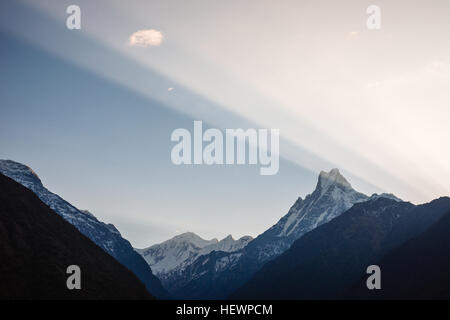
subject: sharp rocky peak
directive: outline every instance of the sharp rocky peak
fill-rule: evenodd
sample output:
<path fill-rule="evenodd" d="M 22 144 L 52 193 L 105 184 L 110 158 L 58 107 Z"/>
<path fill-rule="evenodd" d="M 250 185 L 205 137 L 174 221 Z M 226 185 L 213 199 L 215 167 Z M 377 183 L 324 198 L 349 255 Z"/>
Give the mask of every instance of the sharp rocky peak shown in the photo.
<path fill-rule="evenodd" d="M 234 241 L 235 241 L 232 235 L 230 233 L 229 235 L 222 239 L 221 241 L 231 241 L 229 240 Z"/>
<path fill-rule="evenodd" d="M 344 189 L 346 189 L 353 190 L 352 186 L 340 172 L 336 167 L 328 172 L 322 171 L 320 172 L 317 183 L 316 190 L 323 192 L 327 190 L 331 187 L 334 186 L 338 186 Z"/>

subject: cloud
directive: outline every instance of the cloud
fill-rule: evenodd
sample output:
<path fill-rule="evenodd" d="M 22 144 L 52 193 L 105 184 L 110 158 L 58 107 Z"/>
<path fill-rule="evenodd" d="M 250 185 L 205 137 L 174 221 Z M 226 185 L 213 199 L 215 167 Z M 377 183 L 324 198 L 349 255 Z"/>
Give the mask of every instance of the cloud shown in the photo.
<path fill-rule="evenodd" d="M 352 41 L 353 40 L 358 40 L 360 36 L 359 32 L 356 31 L 352 31 L 347 34 L 347 39 Z"/>
<path fill-rule="evenodd" d="M 159 31 L 154 29 L 148 29 L 146 30 L 140 30 L 133 33 L 129 38 L 129 45 L 132 46 L 139 46 L 143 47 L 154 46 L 160 46 L 162 42 L 163 38 L 163 34 Z"/>

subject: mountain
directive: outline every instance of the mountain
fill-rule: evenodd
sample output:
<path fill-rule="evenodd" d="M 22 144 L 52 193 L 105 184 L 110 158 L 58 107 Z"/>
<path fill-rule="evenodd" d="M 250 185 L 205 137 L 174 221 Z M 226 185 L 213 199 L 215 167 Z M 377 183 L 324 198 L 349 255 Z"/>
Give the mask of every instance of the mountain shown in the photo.
<path fill-rule="evenodd" d="M 140 280 L 134 274 L 86 237 L 47 206 L 33 192 L 0 173 L 0 262 L 0 299 L 12 300 L 17 299 L 146 299 L 152 298 Z M 81 290 L 69 290 L 66 286 L 67 279 L 70 275 L 66 274 L 66 268 L 71 265 L 78 265 L 81 270 Z"/>
<path fill-rule="evenodd" d="M 380 267 L 381 273 L 381 290 L 369 290 L 365 289 L 366 277 L 361 278 L 356 282 L 345 296 L 345 298 L 356 299 L 431 299 L 435 300 L 446 299 L 450 299 L 450 219 L 450 210 L 439 220 L 424 232 L 406 242 L 400 246 L 392 250 L 376 263 Z"/>
<path fill-rule="evenodd" d="M 315 190 L 312 194 L 306 196 L 305 199 L 299 198 L 284 217 L 276 224 L 253 241 L 246 250 L 246 254 L 254 255 L 260 263 L 264 263 L 288 249 L 295 240 L 316 227 L 328 222 L 336 217 L 350 208 L 356 203 L 368 200 L 367 196 L 354 190 L 344 176 L 340 174 L 339 169 L 333 169 L 329 172 L 320 172 Z"/>
<path fill-rule="evenodd" d="M 186 232 L 161 243 L 144 249 L 135 249 L 138 253 L 142 255 L 154 272 L 164 284 L 168 282 L 179 273 L 183 271 L 184 267 L 192 262 L 198 256 L 207 254 L 213 251 L 233 252 L 241 249 L 251 241 L 253 237 L 245 236 L 235 241 L 230 235 L 219 241 L 217 239 L 205 240 L 191 232 Z"/>
<path fill-rule="evenodd" d="M 167 298 L 168 294 L 157 277 L 153 275 L 151 269 L 142 257 L 134 250 L 129 242 L 121 236 L 120 232 L 111 224 L 106 224 L 100 221 L 88 211 L 83 211 L 78 209 L 57 195 L 46 189 L 37 175 L 32 169 L 22 164 L 9 160 L 0 160 L 0 173 L 14 180 L 29 189 L 37 195 L 39 199 L 47 205 L 59 215 L 71 224 L 105 251 L 130 270 L 143 282 L 150 293 L 159 298 Z"/>
<path fill-rule="evenodd" d="M 253 240 L 241 250 L 229 253 L 215 252 L 197 257 L 194 261 L 185 267 L 183 271 L 166 283 L 166 287 L 172 295 L 179 298 L 188 299 L 216 299 L 225 298 L 252 277 L 265 263 L 281 254 L 290 247 L 292 243 L 303 235 L 321 225 L 326 223 L 335 218 L 350 208 L 356 203 L 366 201 L 368 196 L 355 191 L 338 169 L 333 169 L 329 172 L 320 172 L 315 190 L 304 199 L 298 198 L 287 214 L 279 220 L 276 224 Z"/>
<path fill-rule="evenodd" d="M 269 262 L 230 297 L 237 299 L 335 299 L 345 297 L 346 292 L 360 279 L 367 279 L 366 270 L 367 266 L 377 263 L 385 254 L 423 232 L 437 221 L 450 210 L 450 198 L 441 198 L 424 205 L 416 206 L 407 202 L 400 202 L 386 198 L 379 198 L 356 204 L 343 214 L 329 222 L 311 231 L 293 243 L 287 251 L 277 258 Z M 387 272 L 386 268 L 382 266 L 382 272 Z"/>

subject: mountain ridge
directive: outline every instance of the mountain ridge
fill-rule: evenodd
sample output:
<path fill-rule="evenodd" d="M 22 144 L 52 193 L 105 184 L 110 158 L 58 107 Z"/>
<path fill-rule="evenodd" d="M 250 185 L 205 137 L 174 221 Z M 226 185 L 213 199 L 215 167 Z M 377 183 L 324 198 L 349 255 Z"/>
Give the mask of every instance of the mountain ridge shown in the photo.
<path fill-rule="evenodd" d="M 316 186 L 312 193 L 303 198 L 299 197 L 285 215 L 275 224 L 257 237 L 241 250 L 230 253 L 218 253 L 214 252 L 199 257 L 186 267 L 183 273 L 176 274 L 173 278 L 166 281 L 166 287 L 173 296 L 184 299 L 220 299 L 225 298 L 248 280 L 263 265 L 288 249 L 293 242 L 303 235 L 315 228 L 330 221 L 349 209 L 355 204 L 370 199 L 367 195 L 356 191 L 336 167 L 328 172 L 323 171 L 319 174 Z"/>
<path fill-rule="evenodd" d="M 384 255 L 415 236 L 423 232 L 430 226 L 439 220 L 446 212 L 450 211 L 450 198 L 443 197 L 422 205 L 417 206 L 408 202 L 401 202 L 386 198 L 372 199 L 368 201 L 356 204 L 352 208 L 333 220 L 311 231 L 295 241 L 289 249 L 280 256 L 264 265 L 253 277 L 231 295 L 231 299 L 337 299 L 342 298 L 346 291 L 359 279 L 367 279 L 366 270 L 367 266 L 377 263 Z M 361 280 L 360 285 L 366 289 L 365 284 Z"/>
<path fill-rule="evenodd" d="M 448 271 L 450 268 L 450 256 L 448 248 L 450 248 L 450 210 L 437 221 L 428 228 L 428 229 L 395 248 L 382 257 L 377 263 L 381 271 L 381 284 L 382 290 L 363 290 L 366 279 L 362 278 L 353 285 L 350 290 L 342 298 L 351 299 L 429 299 L 435 300 L 450 299 L 450 275 Z"/>
<path fill-rule="evenodd" d="M 249 236 L 244 236 L 236 240 L 230 235 L 220 240 L 214 238 L 210 240 L 206 240 L 192 232 L 186 232 L 170 239 L 143 249 L 135 249 L 146 261 L 155 273 L 161 280 L 164 283 L 166 279 L 182 271 L 186 264 L 190 263 L 198 257 L 209 253 L 215 251 L 233 252 L 241 249 L 250 242 L 253 238 Z"/>
<path fill-rule="evenodd" d="M 0 298 L 9 300 L 24 299 L 40 300 L 45 299 L 152 299 L 144 285 L 133 273 L 80 232 L 72 225 L 52 210 L 44 203 L 30 190 L 10 178 L 0 174 L 0 262 Z M 69 276 L 65 271 L 69 265 L 78 265 L 81 271 L 81 290 L 69 290 L 66 285 L 66 280 Z"/>
<path fill-rule="evenodd" d="M 46 189 L 39 177 L 30 167 L 11 160 L 0 160 L 0 173 L 14 180 L 34 192 L 38 198 L 64 219 L 74 226 L 83 234 L 122 264 L 135 273 L 138 278 L 143 282 L 151 294 L 159 298 L 168 298 L 169 296 L 158 278 L 153 275 L 151 269 L 145 261 L 132 247 L 128 240 L 124 239 L 114 225 L 101 222 L 91 213 L 85 210 L 81 211 L 59 196 Z"/>

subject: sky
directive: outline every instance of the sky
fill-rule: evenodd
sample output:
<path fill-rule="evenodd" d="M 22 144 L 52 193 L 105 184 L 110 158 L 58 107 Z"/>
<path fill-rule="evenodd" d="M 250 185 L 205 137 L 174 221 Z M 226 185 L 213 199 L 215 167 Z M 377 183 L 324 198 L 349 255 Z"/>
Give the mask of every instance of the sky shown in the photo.
<path fill-rule="evenodd" d="M 135 247 L 144 247 L 186 231 L 192 231 L 205 238 L 251 235 L 256 236 L 278 221 L 299 196 L 303 197 L 314 189 L 319 171 L 338 167 L 357 190 L 367 193 L 389 192 L 414 203 L 422 203 L 450 193 L 449 142 L 450 98 L 450 3 L 446 1 L 376 1 L 381 10 L 381 30 L 369 30 L 366 25 L 368 1 L 291 1 L 247 0 L 209 1 L 205 0 L 123 1 L 7 0 L 0 3 L 0 82 L 0 158 L 16 160 L 33 167 L 47 187 L 81 209 L 87 209 L 103 221 L 113 223 Z M 193 120 L 202 120 L 207 128 L 276 128 L 280 130 L 280 170 L 275 176 L 259 176 L 259 166 L 174 166 L 170 160 L 171 133 L 176 127 L 192 130 Z M 66 8 L 73 3 L 81 7 L 81 30 L 68 30 Z"/>

